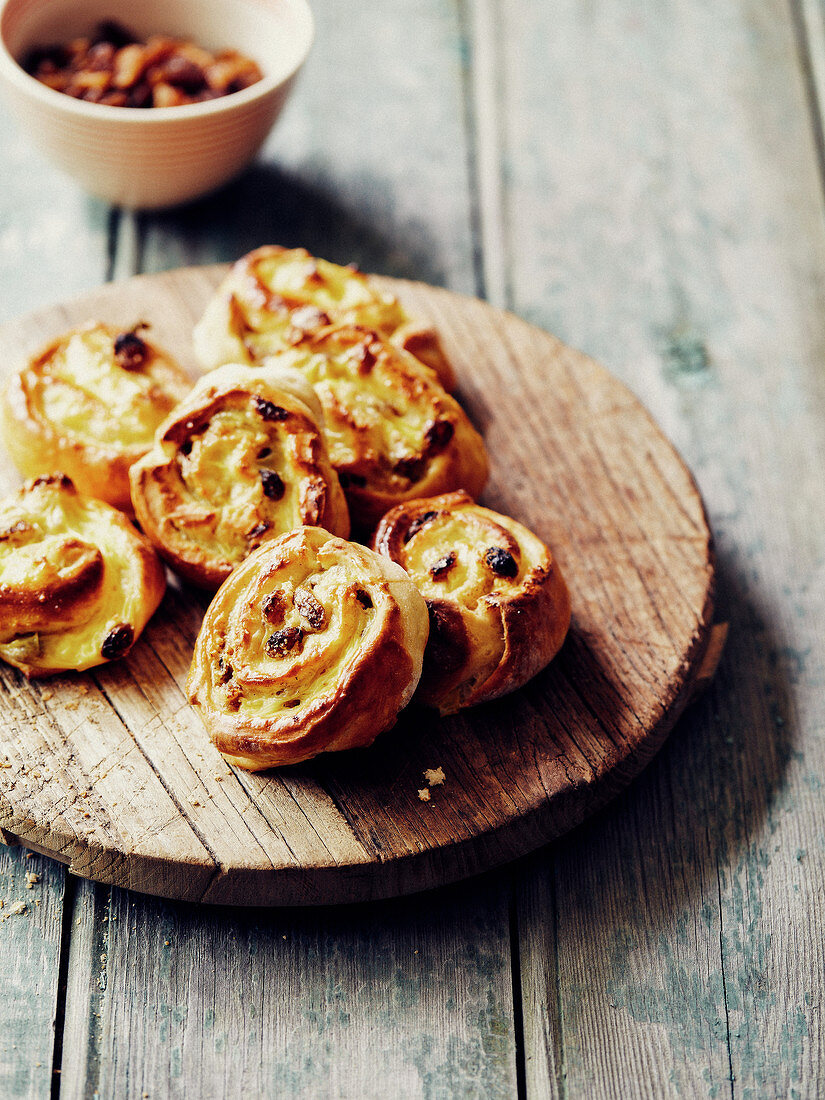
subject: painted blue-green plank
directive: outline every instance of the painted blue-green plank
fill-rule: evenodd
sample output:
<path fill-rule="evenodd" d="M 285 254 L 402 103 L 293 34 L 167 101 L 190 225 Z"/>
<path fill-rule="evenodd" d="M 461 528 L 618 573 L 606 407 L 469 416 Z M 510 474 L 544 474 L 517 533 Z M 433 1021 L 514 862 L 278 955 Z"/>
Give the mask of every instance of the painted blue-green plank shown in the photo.
<path fill-rule="evenodd" d="M 465 80 L 466 40 L 457 5 L 429 1 L 412 6 L 396 0 L 379 5 L 347 5 L 325 0 L 313 4 L 318 38 L 291 100 L 267 143 L 259 163 L 244 178 L 209 200 L 145 221 L 144 267 L 153 270 L 184 264 L 232 259 L 267 242 L 301 247 L 338 262 L 358 262 L 364 270 L 420 279 L 469 293 L 475 293 L 473 209 L 469 186 L 472 149 L 465 123 Z"/>
<path fill-rule="evenodd" d="M 88 198 L 35 153 L 5 107 L 0 104 L 0 163 L 3 169 L 0 196 L 0 322 L 90 289 L 105 279 L 109 266 L 109 212 L 104 206 Z M 60 966 L 63 911 L 66 877 L 61 865 L 35 855 L 27 859 L 23 849 L 0 846 L 0 1014 L 0 1094 L 5 1098 L 43 1098 L 51 1095 Z M 38 881 L 26 889 L 26 873 L 38 875 Z M 0 450 L 0 461 L 11 464 L 4 451 Z M 6 756 L 0 743 L 0 768 Z M 3 363 L 4 373 L 15 365 Z"/>
<path fill-rule="evenodd" d="M 821 1092 L 823 969 L 823 773 L 823 489 L 822 292 L 825 252 L 815 135 L 791 9 L 783 3 L 601 3 L 483 4 L 496 41 L 485 53 L 501 95 L 481 134 L 503 142 L 483 216 L 488 239 L 499 225 L 500 289 L 505 304 L 600 358 L 642 397 L 684 453 L 705 495 L 718 541 L 722 614 L 732 622 L 727 654 L 708 699 L 679 725 L 672 744 L 639 783 L 603 816 L 534 865 L 521 886 L 529 1093 L 571 1096 L 650 1095 L 814 1096 Z"/>
<path fill-rule="evenodd" d="M 507 925 L 507 894 L 486 882 L 423 897 L 334 910 L 209 910 L 112 891 L 110 902 L 99 888 L 87 887 L 71 961 L 68 1003 L 84 998 L 90 1010 L 86 1028 L 74 1030 L 64 1057 L 64 1096 L 142 1096 L 222 1098 L 227 1096 L 440 1097 L 508 1098 L 515 1092 L 514 1032 L 508 945 L 501 932 Z"/>

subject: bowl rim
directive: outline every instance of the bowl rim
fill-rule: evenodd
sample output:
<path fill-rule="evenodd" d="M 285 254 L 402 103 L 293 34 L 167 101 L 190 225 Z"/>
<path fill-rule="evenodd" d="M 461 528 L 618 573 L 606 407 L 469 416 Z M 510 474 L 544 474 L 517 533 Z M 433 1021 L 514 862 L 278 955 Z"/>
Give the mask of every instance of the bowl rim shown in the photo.
<path fill-rule="evenodd" d="M 30 75 L 14 57 L 8 48 L 2 30 L 2 23 L 6 8 L 14 0 L 0 0 L 0 75 L 23 94 L 41 101 L 45 106 L 62 110 L 79 117 L 110 121 L 119 120 L 128 125 L 161 125 L 165 123 L 206 117 L 224 112 L 265 98 L 292 80 L 306 61 L 315 39 L 315 21 L 308 0 L 277 0 L 290 8 L 298 16 L 301 47 L 295 61 L 289 69 L 276 77 L 264 74 L 261 80 L 245 89 L 204 102 L 165 107 L 128 108 L 80 100 L 49 87 Z M 263 6 L 268 6 L 271 0 L 263 0 Z"/>

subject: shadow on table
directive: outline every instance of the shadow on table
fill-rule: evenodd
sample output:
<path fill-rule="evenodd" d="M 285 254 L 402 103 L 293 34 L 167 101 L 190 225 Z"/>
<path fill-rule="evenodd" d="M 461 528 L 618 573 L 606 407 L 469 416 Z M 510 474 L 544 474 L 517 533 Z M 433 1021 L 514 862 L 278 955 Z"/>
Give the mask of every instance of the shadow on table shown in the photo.
<path fill-rule="evenodd" d="M 236 181 L 211 196 L 180 208 L 152 215 L 151 224 L 162 234 L 181 238 L 189 248 L 201 241 L 221 241 L 224 260 L 231 260 L 262 244 L 280 244 L 287 247 L 304 247 L 316 255 L 344 264 L 354 262 L 364 270 L 440 284 L 444 283 L 444 274 L 433 261 L 444 250 L 434 241 L 424 219 L 416 222 L 414 237 L 392 214 L 392 195 L 383 195 L 379 179 L 360 180 L 357 189 L 330 180 L 313 180 L 271 165 L 257 164 Z"/>
<path fill-rule="evenodd" d="M 595 983 L 602 979 L 613 1000 L 611 981 L 628 979 L 622 962 L 635 947 L 647 942 L 647 952 L 673 959 L 693 936 L 714 938 L 719 955 L 720 919 L 726 927 L 743 921 L 752 940 L 738 946 L 756 965 L 766 943 L 758 944 L 761 884 L 774 850 L 771 838 L 780 816 L 792 808 L 785 774 L 790 760 L 802 758 L 795 748 L 793 691 L 802 674 L 805 658 L 781 632 L 756 591 L 748 591 L 734 562 L 724 559 L 718 562 L 719 596 L 716 619 L 730 622 L 728 641 L 712 685 L 680 719 L 662 750 L 641 776 L 612 803 L 571 834 L 520 862 L 516 874 L 526 922 L 556 922 L 570 952 L 573 937 L 586 938 Z M 696 953 L 695 945 L 684 948 L 687 958 Z"/>
<path fill-rule="evenodd" d="M 728 563 L 718 562 L 719 592 L 716 620 L 731 622 L 728 642 L 712 686 L 685 711 L 662 750 L 638 779 L 608 805 L 567 836 L 509 866 L 466 882 L 406 898 L 340 907 L 316 907 L 299 910 L 315 919 L 357 924 L 363 913 L 389 921 L 465 901 L 470 893 L 477 899 L 488 889 L 501 894 L 513 874 L 522 883 L 534 875 L 554 875 L 560 904 L 574 907 L 584 927 L 639 917 L 651 936 L 701 908 L 707 898 L 717 897 L 719 872 L 735 873 L 764 859 L 756 839 L 764 836 L 765 824 L 786 807 L 785 769 L 794 752 L 795 732 L 790 718 L 793 686 L 803 657 L 781 639 L 756 600 L 741 590 Z M 289 910 L 246 910 L 203 907 L 157 901 L 198 919 L 209 913 L 229 915 L 239 924 L 267 922 L 267 914 Z"/>
<path fill-rule="evenodd" d="M 515 864 L 465 882 L 411 897 L 349 906 L 297 909 L 244 909 L 184 904 L 78 882 L 75 912 L 85 916 L 87 984 L 95 1006 L 91 1039 L 124 1004 L 157 1006 L 161 1030 L 181 1050 L 187 1034 L 222 1051 L 247 1040 L 239 1020 L 260 1028 L 272 1074 L 287 1074 L 294 1092 L 296 1068 L 376 1034 L 409 1044 L 411 1023 L 450 1035 L 469 1027 L 462 1058 L 487 1048 L 505 1060 L 529 1012 L 555 1044 L 589 1043 L 593 1017 L 577 1015 L 584 1000 L 592 1011 L 622 1009 L 640 1022 L 664 1026 L 676 1053 L 724 1040 L 718 1029 L 727 1009 L 721 952 L 737 951 L 748 981 L 758 982 L 771 951 L 759 919 L 761 875 L 771 856 L 764 839 L 786 807 L 785 771 L 795 752 L 791 697 L 802 660 L 771 625 L 759 600 L 737 583 L 731 562 L 719 564 L 723 599 L 719 616 L 732 622 L 729 641 L 713 686 L 682 718 L 663 750 L 640 778 L 604 810 L 574 832 Z"/>

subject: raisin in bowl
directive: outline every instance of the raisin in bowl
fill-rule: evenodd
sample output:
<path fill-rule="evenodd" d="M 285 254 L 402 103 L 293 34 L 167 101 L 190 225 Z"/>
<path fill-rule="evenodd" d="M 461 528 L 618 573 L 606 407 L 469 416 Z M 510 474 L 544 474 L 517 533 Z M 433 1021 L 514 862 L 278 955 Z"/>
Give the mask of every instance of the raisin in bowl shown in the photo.
<path fill-rule="evenodd" d="M 255 156 L 280 113 L 313 41 L 313 20 L 305 0 L 111 0 L 0 0 L 0 85 L 18 123 L 47 157 L 94 195 L 125 207 L 148 209 L 177 205 L 213 191 L 240 173 Z"/>

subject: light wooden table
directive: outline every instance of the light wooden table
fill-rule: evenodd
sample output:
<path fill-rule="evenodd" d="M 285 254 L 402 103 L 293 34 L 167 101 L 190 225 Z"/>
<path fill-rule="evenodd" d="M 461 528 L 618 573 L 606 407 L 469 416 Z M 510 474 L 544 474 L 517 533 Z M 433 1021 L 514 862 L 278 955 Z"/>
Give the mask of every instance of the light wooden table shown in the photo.
<path fill-rule="evenodd" d="M 714 685 L 683 719 L 646 773 L 614 804 L 575 833 L 516 866 L 435 894 L 351 909 L 230 912 L 163 902 L 75 880 L 56 863 L 0 847 L 0 1096 L 5 1097 L 595 1097 L 817 1097 L 825 1092 L 823 1052 L 825 621 L 825 226 L 823 222 L 825 39 L 822 8 L 813 0 L 662 1 L 478 0 L 360 3 L 314 0 L 319 34 L 311 62 L 258 167 L 230 190 L 188 209 L 153 217 L 124 215 L 85 197 L 39 159 L 4 114 L 0 133 L 0 320 L 134 272 L 231 258 L 260 243 L 300 244 L 333 259 L 488 297 L 599 358 L 644 400 L 692 466 L 718 538 L 722 609 L 732 633 Z M 18 898 L 30 903 L 25 915 L 8 915 Z M 23 885 L 30 869 L 42 877 L 30 892 Z"/>

